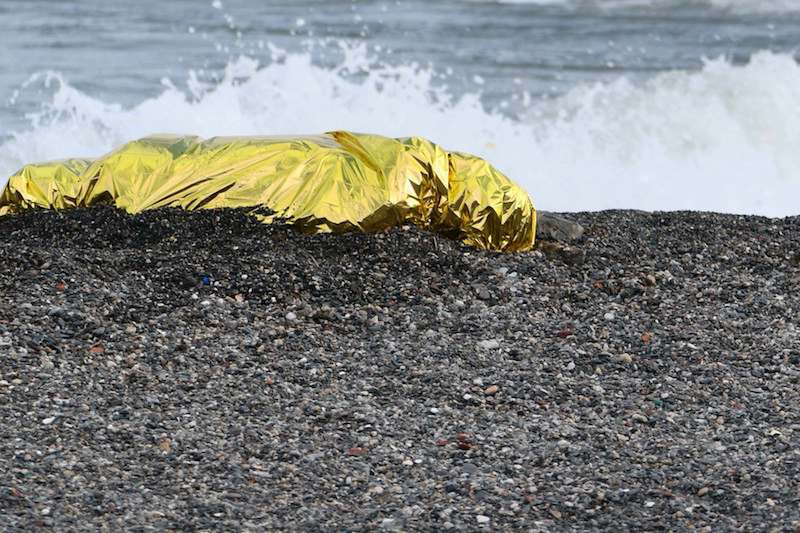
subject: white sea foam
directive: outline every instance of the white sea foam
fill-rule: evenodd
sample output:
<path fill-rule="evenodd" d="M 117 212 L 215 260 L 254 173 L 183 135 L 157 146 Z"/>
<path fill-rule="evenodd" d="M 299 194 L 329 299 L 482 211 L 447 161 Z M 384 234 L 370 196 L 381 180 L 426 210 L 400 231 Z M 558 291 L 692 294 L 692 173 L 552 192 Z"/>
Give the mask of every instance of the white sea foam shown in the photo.
<path fill-rule="evenodd" d="M 129 108 L 103 101 L 77 90 L 56 73 L 42 73 L 31 84 L 50 85 L 50 98 L 30 126 L 0 145 L 0 174 L 5 177 L 27 162 L 75 156 L 98 156 L 125 141 L 158 132 L 192 133 L 200 135 L 293 134 L 345 129 L 397 136 L 422 135 L 447 147 L 482 155 L 527 188 L 539 207 L 554 210 L 593 210 L 606 208 L 693 209 L 780 216 L 800 213 L 800 67 L 790 55 L 758 52 L 746 66 L 734 66 L 721 59 L 709 61 L 701 71 L 664 73 L 638 85 L 624 78 L 609 84 L 579 86 L 560 98 L 533 103 L 527 116 L 516 120 L 485 110 L 476 93 L 455 97 L 433 83 L 434 71 L 405 66 L 377 66 L 361 47 L 348 52 L 346 61 L 334 70 L 314 65 L 309 54 L 285 54 L 282 60 L 265 65 L 245 56 L 229 64 L 222 82 L 206 87 L 191 73 L 188 94 L 165 81 L 161 94 Z M 361 71 L 361 78 L 346 74 Z"/>

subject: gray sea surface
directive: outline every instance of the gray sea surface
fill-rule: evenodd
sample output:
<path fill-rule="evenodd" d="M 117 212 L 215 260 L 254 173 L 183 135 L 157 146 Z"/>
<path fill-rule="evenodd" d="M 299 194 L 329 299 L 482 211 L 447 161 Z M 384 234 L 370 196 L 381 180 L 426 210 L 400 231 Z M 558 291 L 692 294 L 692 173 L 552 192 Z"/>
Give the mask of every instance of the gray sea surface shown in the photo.
<path fill-rule="evenodd" d="M 76 89 L 129 106 L 157 93 L 165 76 L 180 84 L 191 67 L 219 74 L 233 56 L 265 54 L 257 45 L 263 41 L 290 50 L 303 49 L 316 41 L 315 59 L 326 65 L 338 60 L 337 47 L 320 44 L 329 39 L 368 43 L 386 62 L 431 64 L 439 70 L 453 69 L 451 84 L 457 91 L 474 89 L 476 76 L 484 81 L 483 95 L 488 106 L 498 105 L 523 86 L 534 95 L 559 94 L 582 82 L 611 79 L 622 74 L 649 76 L 658 71 L 700 69 L 703 59 L 723 56 L 741 64 L 755 52 L 767 49 L 795 54 L 800 43 L 800 1 L 795 11 L 781 2 L 755 1 L 715 5 L 709 3 L 680 1 L 625 2 L 523 2 L 507 3 L 442 0 L 432 1 L 287 1 L 225 0 L 216 10 L 210 2 L 191 0 L 139 0 L 135 2 L 92 0 L 3 0 L 0 9 L 3 31 L 0 40 L 0 93 L 7 101 L 34 73 L 52 70 L 61 73 Z M 25 113 L 36 110 L 41 103 L 35 91 L 24 91 L 14 104 L 0 108 L 1 131 L 23 125 Z"/>

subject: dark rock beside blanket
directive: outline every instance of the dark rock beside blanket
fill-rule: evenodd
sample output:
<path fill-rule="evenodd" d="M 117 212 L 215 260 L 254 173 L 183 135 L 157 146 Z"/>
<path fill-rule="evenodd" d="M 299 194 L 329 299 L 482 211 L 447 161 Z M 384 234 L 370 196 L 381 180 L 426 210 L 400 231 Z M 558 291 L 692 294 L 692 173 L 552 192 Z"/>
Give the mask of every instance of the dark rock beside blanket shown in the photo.
<path fill-rule="evenodd" d="M 536 239 L 541 240 L 570 241 L 574 241 L 581 238 L 584 232 L 583 227 L 578 223 L 561 216 L 555 215 L 551 213 L 537 210 L 536 214 L 537 218 Z"/>

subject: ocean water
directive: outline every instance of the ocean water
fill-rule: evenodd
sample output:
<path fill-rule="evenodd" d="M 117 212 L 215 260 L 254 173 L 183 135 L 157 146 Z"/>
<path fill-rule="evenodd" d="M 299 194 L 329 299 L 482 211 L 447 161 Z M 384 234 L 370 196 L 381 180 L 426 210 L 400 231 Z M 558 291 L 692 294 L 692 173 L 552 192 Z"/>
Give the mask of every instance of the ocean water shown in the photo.
<path fill-rule="evenodd" d="M 800 0 L 396 0 L 172 0 L 109 1 L 105 0 L 0 0 L 0 184 L 25 163 L 76 156 L 97 156 L 130 139 L 161 132 L 221 135 L 314 133 L 342 128 L 393 136 L 422 135 L 450 149 L 480 154 L 525 187 L 539 208 L 562 211 L 632 208 L 650 210 L 690 209 L 774 216 L 800 215 Z"/>

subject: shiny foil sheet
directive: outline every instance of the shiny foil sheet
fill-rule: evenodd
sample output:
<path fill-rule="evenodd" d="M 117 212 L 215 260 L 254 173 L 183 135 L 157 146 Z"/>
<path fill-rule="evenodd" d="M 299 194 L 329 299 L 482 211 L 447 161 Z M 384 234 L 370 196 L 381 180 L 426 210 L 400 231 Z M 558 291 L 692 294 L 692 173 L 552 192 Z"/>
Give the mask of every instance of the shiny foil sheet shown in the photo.
<path fill-rule="evenodd" d="M 133 141 L 97 160 L 72 159 L 65 161 L 28 165 L 10 178 L 0 197 L 0 216 L 34 208 L 59 209 L 111 204 L 132 213 L 163 207 L 179 207 L 187 210 L 249 207 L 272 214 L 255 214 L 265 222 L 279 221 L 293 224 L 302 231 L 314 233 L 355 231 L 376 232 L 408 222 L 483 249 L 524 252 L 533 246 L 536 220 L 535 211 L 527 192 L 481 158 L 462 153 L 446 151 L 434 143 L 417 137 L 398 139 L 339 131 L 322 135 L 302 137 L 247 137 L 202 139 L 190 136 L 155 136 Z"/>

